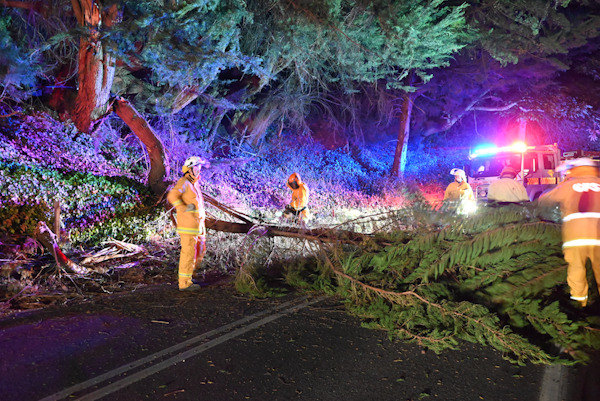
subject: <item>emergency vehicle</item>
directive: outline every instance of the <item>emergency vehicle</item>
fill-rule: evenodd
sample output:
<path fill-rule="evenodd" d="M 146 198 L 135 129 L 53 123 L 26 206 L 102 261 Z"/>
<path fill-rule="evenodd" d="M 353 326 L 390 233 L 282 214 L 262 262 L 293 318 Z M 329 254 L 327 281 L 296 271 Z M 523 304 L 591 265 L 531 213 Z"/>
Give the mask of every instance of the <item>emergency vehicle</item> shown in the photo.
<path fill-rule="evenodd" d="M 467 180 L 474 192 L 477 200 L 487 200 L 487 194 L 490 183 L 498 179 L 503 168 L 509 166 L 518 171 L 515 179 L 523 184 L 531 201 L 535 200 L 546 190 L 553 187 L 561 180 L 556 172 L 556 168 L 561 161 L 561 153 L 556 144 L 549 145 L 529 146 L 522 142 L 517 142 L 512 145 L 503 147 L 490 146 L 477 149 L 469 156 L 469 162 L 466 168 Z"/>

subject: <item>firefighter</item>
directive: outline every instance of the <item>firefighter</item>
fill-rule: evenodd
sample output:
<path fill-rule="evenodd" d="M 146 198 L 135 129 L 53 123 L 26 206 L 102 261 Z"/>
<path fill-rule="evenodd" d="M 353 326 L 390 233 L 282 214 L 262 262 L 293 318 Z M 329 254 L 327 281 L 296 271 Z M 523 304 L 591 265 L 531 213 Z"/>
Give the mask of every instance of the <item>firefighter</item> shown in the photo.
<path fill-rule="evenodd" d="M 201 189 L 199 183 L 201 167 L 210 167 L 209 162 L 197 156 L 192 156 L 186 160 L 182 168 L 183 175 L 168 193 L 167 198 L 177 212 L 177 231 L 180 235 L 181 247 L 178 272 L 178 285 L 180 291 L 197 291 L 202 287 L 192 280 L 193 272 L 201 262 L 206 252 L 206 246 L 205 209 Z"/>
<path fill-rule="evenodd" d="M 309 193 L 309 188 L 301 179 L 299 173 L 292 173 L 287 181 L 287 186 L 292 192 L 292 198 L 291 203 L 287 205 L 283 213 L 283 216 L 288 219 L 293 218 L 300 224 L 304 224 L 310 217 L 310 213 L 308 207 L 307 208 Z"/>
<path fill-rule="evenodd" d="M 583 307 L 587 306 L 588 296 L 588 283 L 586 277 L 586 261 L 590 259 L 594 275 L 600 290 L 600 180 L 597 162 L 589 158 L 580 158 L 565 162 L 557 168 L 558 172 L 566 173 L 566 180 L 560 183 L 553 189 L 540 197 L 540 204 L 559 204 L 562 216 L 562 227 L 563 251 L 565 260 L 568 264 L 567 277 L 571 298 L 576 301 Z"/>
<path fill-rule="evenodd" d="M 512 167 L 506 166 L 502 171 L 499 179 L 491 183 L 488 190 L 488 201 L 503 203 L 516 203 L 529 201 L 529 198 L 525 188 L 520 182 L 515 181 L 518 172 Z"/>
<path fill-rule="evenodd" d="M 451 208 L 456 210 L 457 214 L 471 214 L 475 209 L 475 199 L 473 191 L 471 187 L 467 182 L 464 170 L 456 168 L 453 168 L 449 173 L 454 176 L 454 181 L 448 185 L 445 191 L 443 202 Z"/>

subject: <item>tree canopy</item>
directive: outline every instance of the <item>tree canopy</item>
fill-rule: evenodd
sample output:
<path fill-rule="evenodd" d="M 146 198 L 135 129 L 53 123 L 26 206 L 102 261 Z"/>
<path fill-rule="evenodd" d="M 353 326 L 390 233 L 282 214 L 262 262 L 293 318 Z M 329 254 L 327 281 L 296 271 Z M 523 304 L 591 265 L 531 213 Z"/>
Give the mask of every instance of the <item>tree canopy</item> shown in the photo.
<path fill-rule="evenodd" d="M 363 140 L 374 122 L 382 134 L 368 133 L 369 140 L 385 135 L 396 122 L 423 139 L 447 131 L 467 142 L 471 139 L 457 128 L 466 116 L 533 120 L 545 128 L 547 140 L 567 138 L 564 133 L 575 131 L 594 141 L 598 127 L 597 103 L 583 90 L 574 86 L 569 73 L 586 77 L 591 85 L 597 85 L 598 46 L 594 44 L 600 29 L 600 11 L 597 5 L 582 1 L 545 2 L 541 0 L 501 1 L 389 1 L 294 0 L 244 1 L 232 0 L 92 1 L 93 8 L 100 17 L 95 26 L 81 13 L 81 1 L 54 0 L 45 6 L 33 1 L 4 2 L 0 8 L 0 73 L 1 103 L 10 111 L 16 106 L 52 98 L 48 104 L 60 112 L 73 107 L 80 113 L 86 79 L 108 87 L 92 96 L 108 96 L 96 101 L 78 125 L 82 130 L 105 113 L 111 96 L 126 97 L 143 115 L 172 115 L 190 104 L 212 109 L 215 132 L 224 117 L 233 128 L 229 133 L 255 145 L 264 140 L 270 127 L 294 127 L 310 132 L 311 123 L 322 121 L 352 142 Z M 104 61 L 96 50 L 97 64 L 113 70 L 89 79 L 82 70 L 82 51 L 88 38 L 90 45 L 102 50 Z M 408 122 L 401 109 L 407 93 L 418 112 Z M 63 93 L 78 92 L 77 96 Z"/>

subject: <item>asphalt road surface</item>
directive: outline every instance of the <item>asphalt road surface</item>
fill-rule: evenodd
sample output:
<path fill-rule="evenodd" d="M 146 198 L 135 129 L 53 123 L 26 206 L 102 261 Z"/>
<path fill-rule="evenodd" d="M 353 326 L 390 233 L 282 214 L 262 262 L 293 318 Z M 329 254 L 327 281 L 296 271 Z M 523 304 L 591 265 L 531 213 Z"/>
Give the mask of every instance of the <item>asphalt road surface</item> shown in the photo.
<path fill-rule="evenodd" d="M 499 400 L 529 400 L 544 401 L 599 400 L 597 389 L 597 363 L 577 368 L 549 368 L 533 365 L 517 366 L 505 361 L 494 349 L 463 343 L 458 351 L 448 351 L 438 355 L 416 345 L 389 339 L 386 333 L 361 327 L 357 319 L 349 316 L 335 299 L 297 293 L 276 299 L 254 300 L 239 295 L 228 285 L 208 287 L 197 293 L 181 293 L 171 286 L 161 285 L 118 296 L 106 296 L 89 302 L 18 314 L 0 321 L 0 400 L 194 400 Z"/>

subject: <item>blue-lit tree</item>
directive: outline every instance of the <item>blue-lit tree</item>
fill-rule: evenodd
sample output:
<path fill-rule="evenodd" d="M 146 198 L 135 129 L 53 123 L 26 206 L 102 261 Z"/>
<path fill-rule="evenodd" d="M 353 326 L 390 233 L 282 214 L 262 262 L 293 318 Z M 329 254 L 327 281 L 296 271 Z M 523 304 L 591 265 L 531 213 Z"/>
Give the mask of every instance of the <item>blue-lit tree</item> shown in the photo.
<path fill-rule="evenodd" d="M 24 55 L 40 53 L 66 41 L 77 49 L 53 60 L 67 71 L 63 74 L 56 73 L 57 80 L 65 76 L 75 76 L 77 81 L 68 84 L 74 91 L 64 88 L 66 82 L 58 82 L 56 91 L 51 98 L 51 104 L 63 114 L 68 116 L 82 133 L 90 131 L 96 121 L 114 110 L 146 146 L 151 164 L 147 182 L 157 195 L 164 191 L 166 168 L 164 148 L 149 123 L 128 99 L 128 84 L 134 81 L 133 74 L 144 75 L 142 99 L 161 98 L 162 112 L 177 112 L 203 93 L 223 69 L 234 66 L 245 72 L 259 65 L 257 59 L 242 56 L 238 49 L 239 25 L 248 16 L 241 1 L 198 1 L 182 3 L 167 1 L 119 1 L 73 0 L 70 8 L 65 1 L 60 1 L 50 10 L 44 9 L 45 13 L 55 12 L 50 17 L 64 21 L 64 31 L 39 30 L 37 26 L 28 27 L 25 19 L 21 18 L 26 35 L 19 41 L 13 24 L 3 45 L 10 59 L 8 73 L 4 74 L 2 84 L 6 91 L 16 88 L 37 90 L 41 82 L 35 80 L 36 74 L 32 74 L 46 59 L 24 65 L 26 57 L 19 57 L 19 51 Z M 3 2 L 3 21 L 8 21 L 12 14 L 19 17 L 11 8 L 24 9 L 36 13 L 40 12 L 30 2 Z M 119 86 L 114 86 L 116 71 L 119 75 Z M 45 42 L 40 44 L 33 40 L 40 36 Z"/>

